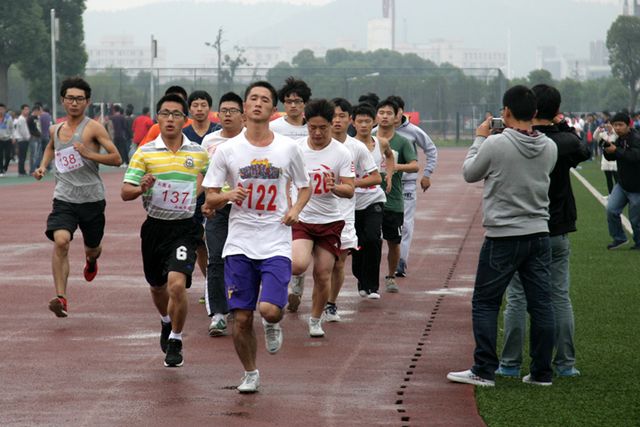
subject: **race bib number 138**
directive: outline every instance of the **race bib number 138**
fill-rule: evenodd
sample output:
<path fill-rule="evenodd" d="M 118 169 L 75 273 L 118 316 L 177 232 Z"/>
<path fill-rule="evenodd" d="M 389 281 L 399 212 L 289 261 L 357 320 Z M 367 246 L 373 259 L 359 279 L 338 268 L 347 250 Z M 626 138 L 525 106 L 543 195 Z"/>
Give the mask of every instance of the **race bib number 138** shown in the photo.
<path fill-rule="evenodd" d="M 83 159 L 73 146 L 71 146 L 55 152 L 55 164 L 58 172 L 63 173 L 67 173 L 76 170 L 80 168 L 84 165 Z"/>

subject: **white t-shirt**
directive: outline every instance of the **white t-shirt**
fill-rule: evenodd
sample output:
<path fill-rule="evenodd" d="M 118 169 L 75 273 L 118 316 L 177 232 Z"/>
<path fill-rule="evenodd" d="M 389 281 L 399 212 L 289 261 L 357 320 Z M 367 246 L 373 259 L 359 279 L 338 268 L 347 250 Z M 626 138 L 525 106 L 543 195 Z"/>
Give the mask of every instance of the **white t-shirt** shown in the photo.
<path fill-rule="evenodd" d="M 381 185 L 375 185 L 375 186 L 355 188 L 356 210 L 362 210 L 374 203 L 386 203 L 386 195 Z M 379 140 L 374 135 L 373 139 L 375 143 L 373 150 L 370 152 L 379 171 L 385 171 L 383 166 L 384 160 L 380 148 Z M 367 146 L 362 141 L 355 140 L 362 145 L 368 150 Z M 357 178 L 363 178 L 368 175 L 357 176 Z M 383 181 L 382 185 L 386 185 L 384 181 Z"/>
<path fill-rule="evenodd" d="M 355 177 L 352 158 L 349 150 L 342 145 L 339 141 L 332 139 L 331 143 L 321 150 L 314 150 L 309 147 L 308 137 L 297 141 L 302 153 L 310 180 L 311 198 L 299 216 L 300 221 L 310 224 L 326 224 L 345 219 L 339 208 L 339 197 L 325 187 L 325 174 L 332 174 L 337 185 L 340 177 L 351 178 Z"/>
<path fill-rule="evenodd" d="M 214 154 L 202 185 L 207 188 L 221 188 L 226 180 L 232 188 L 241 186 L 251 192 L 242 203 L 231 203 L 228 236 L 224 247 L 222 256 L 243 254 L 251 259 L 261 260 L 277 256 L 292 257 L 291 249 L 292 233 L 290 226 L 284 225 L 281 221 L 288 209 L 286 193 L 288 179 L 297 187 L 309 187 L 309 180 L 301 151 L 298 145 L 289 138 L 276 134 L 272 143 L 265 147 L 257 147 L 248 142 L 244 132 L 224 144 L 219 145 Z"/>
<path fill-rule="evenodd" d="M 211 158 L 219 145 L 225 142 L 231 138 L 223 137 L 221 134 L 223 130 L 220 129 L 216 131 L 205 136 L 202 141 L 201 146 L 206 149 L 208 153 L 210 158 Z M 243 129 L 241 133 L 245 130 Z"/>
<path fill-rule="evenodd" d="M 342 146 L 347 148 L 351 152 L 356 178 L 364 177 L 377 170 L 378 166 L 375 162 L 373 155 L 363 143 L 352 137 L 348 136 Z M 351 199 L 341 198 L 339 200 L 340 209 L 344 217 L 345 221 L 355 221 L 356 196 L 355 195 Z"/>
<path fill-rule="evenodd" d="M 272 131 L 296 140 L 308 136 L 308 130 L 306 125 L 298 126 L 293 125 L 289 123 L 285 120 L 285 116 L 282 116 L 270 122 L 269 126 Z"/>

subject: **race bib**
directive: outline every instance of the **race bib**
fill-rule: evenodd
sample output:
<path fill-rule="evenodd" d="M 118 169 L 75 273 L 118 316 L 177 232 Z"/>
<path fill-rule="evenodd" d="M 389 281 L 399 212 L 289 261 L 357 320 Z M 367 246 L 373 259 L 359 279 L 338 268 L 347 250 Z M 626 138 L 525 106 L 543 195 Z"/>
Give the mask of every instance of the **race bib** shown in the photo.
<path fill-rule="evenodd" d="M 57 169 L 59 173 L 67 173 L 81 168 L 84 164 L 83 158 L 73 146 L 68 147 L 55 152 L 55 164 Z"/>
<path fill-rule="evenodd" d="M 157 180 L 152 188 L 152 205 L 165 210 L 178 211 L 187 211 L 191 209 L 193 196 L 194 184 L 190 182 L 163 180 Z"/>

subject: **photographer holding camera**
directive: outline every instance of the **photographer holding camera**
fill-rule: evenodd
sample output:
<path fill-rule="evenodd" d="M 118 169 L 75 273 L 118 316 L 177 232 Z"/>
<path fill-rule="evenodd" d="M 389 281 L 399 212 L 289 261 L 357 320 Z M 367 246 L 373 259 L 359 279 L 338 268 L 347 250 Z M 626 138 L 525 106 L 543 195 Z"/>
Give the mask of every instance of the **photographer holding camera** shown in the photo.
<path fill-rule="evenodd" d="M 606 141 L 603 145 L 603 155 L 607 160 L 616 161 L 618 170 L 618 182 L 614 187 L 608 199 L 607 208 L 607 217 L 609 233 L 613 240 L 606 248 L 611 250 L 616 249 L 627 243 L 627 238 L 622 226 L 621 215 L 625 206 L 629 204 L 629 219 L 633 232 L 634 246 L 630 249 L 635 250 L 640 249 L 640 134 L 631 125 L 631 119 L 627 113 L 617 113 L 611 120 L 614 132 L 618 137 L 613 143 Z"/>

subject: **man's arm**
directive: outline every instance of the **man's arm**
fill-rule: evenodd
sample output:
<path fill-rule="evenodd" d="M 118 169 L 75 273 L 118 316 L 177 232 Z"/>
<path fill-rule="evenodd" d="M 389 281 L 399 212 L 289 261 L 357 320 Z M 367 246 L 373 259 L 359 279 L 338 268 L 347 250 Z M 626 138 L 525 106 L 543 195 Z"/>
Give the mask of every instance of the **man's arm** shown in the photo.
<path fill-rule="evenodd" d="M 385 159 L 385 192 L 388 193 L 391 191 L 392 185 L 392 178 L 395 171 L 396 166 L 395 162 L 395 158 L 391 149 L 388 139 L 381 139 L 379 136 L 378 138 L 380 145 L 380 149 Z"/>
<path fill-rule="evenodd" d="M 371 187 L 382 183 L 382 178 L 378 170 L 373 170 L 367 174 L 367 176 L 360 179 L 354 179 L 354 188 L 364 188 Z"/>
<path fill-rule="evenodd" d="M 299 187 L 296 202 L 288 210 L 285 215 L 282 219 L 282 223 L 288 226 L 298 223 L 298 218 L 301 211 L 305 207 L 311 196 L 311 192 L 309 187 Z"/>
<path fill-rule="evenodd" d="M 124 183 L 121 190 L 121 196 L 122 200 L 126 201 L 133 200 L 137 198 L 141 195 L 145 193 L 148 189 L 152 187 L 156 180 L 154 176 L 148 173 L 141 178 L 139 186 L 128 182 Z"/>
<path fill-rule="evenodd" d="M 79 152 L 82 157 L 92 160 L 98 163 L 113 166 L 119 166 L 122 162 L 121 157 L 104 127 L 94 121 L 90 121 L 87 127 L 89 130 L 88 135 L 89 139 L 97 142 L 107 153 L 103 154 L 90 149 L 82 143 L 74 143 L 74 148 Z"/>
<path fill-rule="evenodd" d="M 35 179 L 40 180 L 45 176 L 48 166 L 55 154 L 54 149 L 54 144 L 53 129 L 51 129 L 50 134 L 50 139 L 45 148 L 43 153 L 43 157 L 39 166 L 34 172 L 33 175 Z"/>
<path fill-rule="evenodd" d="M 417 160 L 413 160 L 407 163 L 397 163 L 395 166 L 395 171 L 411 173 L 420 171 L 419 170 L 419 166 Z"/>
<path fill-rule="evenodd" d="M 479 151 L 482 144 L 490 134 L 489 119 L 487 119 L 479 126 L 476 132 L 476 139 L 469 149 L 463 165 L 463 176 L 466 182 L 472 183 L 479 181 L 485 178 L 489 172 L 490 161 L 491 159 L 486 150 Z"/>
<path fill-rule="evenodd" d="M 335 184 L 333 178 L 329 175 L 327 179 L 327 186 L 333 193 L 339 197 L 344 198 L 352 198 L 354 194 L 354 182 L 355 178 L 351 177 L 339 177 L 339 184 Z"/>

